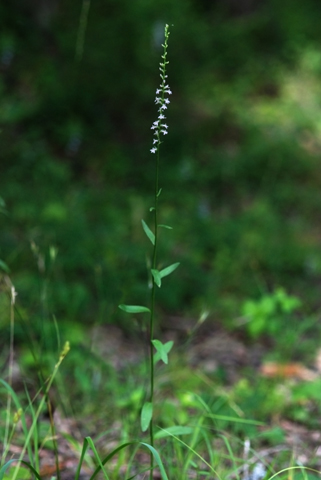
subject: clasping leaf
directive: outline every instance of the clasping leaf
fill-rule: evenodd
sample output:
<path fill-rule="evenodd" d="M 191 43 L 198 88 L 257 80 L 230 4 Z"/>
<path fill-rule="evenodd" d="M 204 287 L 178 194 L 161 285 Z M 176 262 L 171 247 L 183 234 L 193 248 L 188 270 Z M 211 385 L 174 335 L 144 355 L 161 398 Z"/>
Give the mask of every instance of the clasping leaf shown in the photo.
<path fill-rule="evenodd" d="M 172 230 L 173 228 L 173 227 L 163 224 L 158 224 L 158 227 L 162 227 L 163 228 Z"/>
<path fill-rule="evenodd" d="M 144 220 L 141 220 L 144 231 L 151 242 L 153 246 L 154 244 L 155 246 L 155 236 L 153 232 L 150 229 Z"/>
<path fill-rule="evenodd" d="M 159 272 L 161 278 L 162 278 L 169 275 L 170 274 L 178 267 L 180 263 L 178 262 L 177 262 L 165 268 Z"/>
<path fill-rule="evenodd" d="M 153 340 L 152 342 L 154 346 L 157 351 L 154 355 L 154 360 L 155 364 L 160 358 L 166 365 L 168 362 L 168 354 L 172 348 L 174 343 L 173 341 L 169 341 L 164 344 L 158 340 Z"/>
<path fill-rule="evenodd" d="M 128 313 L 146 313 L 144 312 L 150 313 L 150 309 L 146 307 L 142 306 L 132 305 L 126 305 L 122 304 L 118 306 L 120 309 Z"/>
<path fill-rule="evenodd" d="M 160 272 L 156 269 L 151 269 L 151 272 L 153 276 L 155 282 L 158 287 L 161 287 L 161 277 Z"/>
<path fill-rule="evenodd" d="M 160 271 L 156 269 L 151 269 L 151 272 L 153 276 L 155 282 L 158 287 L 161 287 L 161 279 L 166 276 L 167 276 L 173 272 L 178 267 L 180 263 L 178 262 L 167 267 Z"/>

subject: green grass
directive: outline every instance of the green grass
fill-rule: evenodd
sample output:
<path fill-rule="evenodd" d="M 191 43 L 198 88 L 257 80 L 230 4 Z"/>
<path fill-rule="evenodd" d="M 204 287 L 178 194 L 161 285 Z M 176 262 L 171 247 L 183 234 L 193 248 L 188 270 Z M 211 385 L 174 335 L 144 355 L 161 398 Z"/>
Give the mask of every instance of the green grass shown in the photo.
<path fill-rule="evenodd" d="M 276 415 L 293 421 L 297 418 L 290 413 L 292 407 L 306 411 L 307 405 L 299 407 L 303 398 L 310 402 L 312 384 L 304 398 L 305 387 L 301 386 L 300 404 L 297 403 L 297 390 L 288 382 L 269 381 L 262 379 L 249 384 L 240 383 L 228 388 L 213 376 L 207 376 L 183 363 L 181 355 L 173 356 L 171 362 L 159 375 L 156 383 L 155 424 L 155 447 L 164 465 L 168 478 L 186 479 L 191 478 L 211 478 L 242 477 L 247 460 L 244 456 L 244 442 L 246 438 L 250 439 L 250 447 L 248 469 L 252 469 L 256 463 L 261 462 L 265 465 L 269 478 L 280 469 L 295 465 L 293 448 L 285 443 L 285 433 L 273 419 Z M 73 410 L 65 416 L 70 420 L 74 418 L 83 434 L 83 440 L 69 432 L 61 436 L 58 429 L 58 438 L 56 446 L 44 441 L 50 430 L 50 421 L 38 413 L 43 410 L 44 398 L 37 397 L 31 401 L 21 392 L 17 397 L 3 381 L 0 395 L 2 404 L 9 391 L 14 401 L 10 421 L 9 444 L 26 450 L 26 462 L 41 473 L 39 453 L 42 445 L 46 451 L 55 450 L 64 437 L 64 444 L 73 445 L 74 461 L 84 465 L 94 475 L 104 464 L 106 479 L 130 478 L 132 474 L 149 470 L 147 439 L 143 439 L 138 425 L 143 392 L 136 387 L 137 382 L 144 382 L 146 365 L 142 364 L 129 374 L 129 370 L 114 372 L 113 378 L 107 377 L 98 392 L 89 384 L 86 391 L 84 385 L 75 385 L 74 393 L 60 391 L 61 399 L 58 405 L 60 413 L 65 403 L 73 403 L 73 395 L 78 398 Z M 69 363 L 69 357 L 72 353 L 72 349 L 58 370 L 60 379 L 52 387 L 55 399 L 60 382 L 66 383 L 71 381 L 74 365 Z M 8 467 L 5 478 L 14 478 L 17 466 L 6 463 L 12 455 L 11 449 L 2 463 Z M 318 461 L 311 455 L 308 466 L 318 465 Z M 21 407 L 19 421 L 13 414 Z M 87 375 L 91 360 L 90 355 L 87 359 Z M 160 461 L 154 451 L 156 468 Z M 315 384 L 315 396 L 319 390 L 319 384 Z M 1 433 L 5 425 L 1 420 Z M 27 465 L 23 464 L 19 468 L 26 469 Z M 23 476 L 23 469 L 17 477 Z M 287 392 L 282 392 L 287 384 Z"/>

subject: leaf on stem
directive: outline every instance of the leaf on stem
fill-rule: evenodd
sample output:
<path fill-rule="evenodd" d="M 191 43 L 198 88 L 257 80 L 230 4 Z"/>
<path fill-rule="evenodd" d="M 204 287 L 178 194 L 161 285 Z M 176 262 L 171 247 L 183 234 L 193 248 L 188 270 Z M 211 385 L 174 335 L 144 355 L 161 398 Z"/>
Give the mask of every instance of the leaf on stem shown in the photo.
<path fill-rule="evenodd" d="M 162 344 L 162 348 L 166 355 L 166 358 L 172 348 L 174 343 L 173 341 L 169 341 L 164 344 Z M 159 350 L 157 348 L 155 344 L 153 342 L 153 344 L 155 347 L 157 351 L 154 355 L 154 363 L 156 364 L 159 360 L 163 360 L 164 361 Z M 158 342 L 157 339 L 156 342 Z M 166 363 L 168 362 L 163 362 Z"/>
<path fill-rule="evenodd" d="M 126 305 L 123 304 L 119 305 L 119 308 L 127 313 L 150 313 L 150 309 L 146 307 L 142 306 L 134 305 Z"/>
<path fill-rule="evenodd" d="M 180 263 L 178 262 L 177 262 L 165 268 L 159 272 L 161 278 L 162 278 L 169 275 L 170 274 L 178 267 Z"/>
<path fill-rule="evenodd" d="M 156 340 L 152 340 L 152 343 L 155 348 L 159 354 L 160 355 L 160 359 L 166 364 L 168 364 L 168 357 L 166 349 L 164 344 L 160 341 L 155 339 Z"/>
<path fill-rule="evenodd" d="M 145 432 L 148 428 L 152 418 L 153 414 L 153 406 L 151 402 L 145 402 L 142 409 L 141 414 L 141 428 L 142 432 Z"/>
<path fill-rule="evenodd" d="M 144 220 L 141 220 L 144 231 L 151 242 L 153 246 L 154 244 L 155 246 L 155 236 L 153 232 L 150 229 Z"/>
<path fill-rule="evenodd" d="M 7 273 L 10 273 L 10 269 L 9 268 L 4 261 L 0 260 L 0 269 L 1 269 Z"/>
<path fill-rule="evenodd" d="M 167 225 L 161 224 L 159 224 L 158 227 L 160 227 L 172 230 L 174 228 L 172 227 Z"/>
<path fill-rule="evenodd" d="M 151 272 L 153 276 L 155 284 L 159 287 L 161 287 L 161 277 L 160 272 L 156 269 L 151 269 Z"/>
<path fill-rule="evenodd" d="M 157 194 L 157 197 L 159 197 L 162 191 L 162 188 L 160 188 Z"/>

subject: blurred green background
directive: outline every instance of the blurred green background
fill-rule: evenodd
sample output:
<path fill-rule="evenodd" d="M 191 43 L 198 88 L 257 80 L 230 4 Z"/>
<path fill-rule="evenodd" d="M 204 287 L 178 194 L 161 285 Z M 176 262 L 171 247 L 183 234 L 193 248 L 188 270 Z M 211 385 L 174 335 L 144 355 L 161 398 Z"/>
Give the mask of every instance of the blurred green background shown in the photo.
<path fill-rule="evenodd" d="M 163 266 L 178 261 L 182 264 L 158 293 L 159 316 L 184 315 L 196 318 L 208 311 L 211 318 L 232 329 L 245 301 L 258 301 L 282 286 L 289 295 L 301 298 L 308 311 L 318 311 L 320 304 L 321 260 L 320 237 L 321 174 L 320 169 L 321 137 L 321 5 L 319 0 L 96 0 L 12 0 L 0 4 L 0 118 L 1 128 L 0 193 L 8 212 L 0 216 L 0 259 L 8 266 L 23 315 L 37 328 L 38 320 L 55 316 L 61 327 L 72 322 L 83 324 L 117 323 L 126 326 L 129 320 L 117 307 L 119 303 L 143 304 L 148 300 L 147 267 L 150 250 L 140 222 L 143 217 L 149 223 L 154 179 L 154 156 L 150 154 L 152 139 L 150 127 L 157 114 L 154 102 L 165 22 L 172 25 L 169 46 L 169 83 L 173 92 L 167 118 L 169 133 L 161 151 L 161 222 L 174 226 L 174 230 L 162 232 L 159 258 Z M 8 317 L 2 315 L 0 330 L 8 329 Z"/>

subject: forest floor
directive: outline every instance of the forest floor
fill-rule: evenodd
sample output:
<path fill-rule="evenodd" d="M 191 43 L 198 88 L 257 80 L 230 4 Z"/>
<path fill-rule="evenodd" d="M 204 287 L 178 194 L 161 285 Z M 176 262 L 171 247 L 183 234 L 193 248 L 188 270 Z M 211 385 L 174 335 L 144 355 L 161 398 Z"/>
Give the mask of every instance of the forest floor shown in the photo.
<path fill-rule="evenodd" d="M 245 377 L 252 385 L 259 377 L 264 382 L 273 381 L 273 388 L 285 388 L 290 392 L 291 388 L 319 381 L 321 374 L 319 353 L 314 366 L 307 366 L 300 363 L 283 364 L 265 361 L 270 346 L 261 344 L 247 345 L 243 339 L 222 329 L 207 326 L 199 330 L 196 335 L 189 335 L 194 321 L 186 319 L 170 318 L 162 333 L 163 340 L 174 340 L 176 351 L 174 368 L 182 368 L 182 385 L 187 377 L 197 376 L 207 379 L 213 384 L 213 378 L 223 379 L 218 391 L 231 392 Z M 96 417 L 92 410 L 82 415 L 67 416 L 58 405 L 54 413 L 55 436 L 51 434 L 49 418 L 41 418 L 42 428 L 47 431 L 39 451 L 41 479 L 49 479 L 56 474 L 56 462 L 52 439 L 57 446 L 60 480 L 73 480 L 75 476 L 84 437 L 89 436 L 96 438 L 95 446 L 104 456 L 119 444 L 123 427 L 122 419 L 109 414 L 107 420 L 109 424 L 107 429 L 101 414 Z M 312 466 L 316 469 L 321 469 L 321 433 L 316 420 L 315 429 L 312 422 L 295 421 L 278 408 L 272 409 L 269 418 L 265 418 L 257 430 L 265 439 L 254 446 L 255 452 L 252 459 L 252 450 L 248 461 L 252 465 L 255 459 L 260 459 L 265 465 L 274 462 L 274 457 L 284 451 L 290 452 L 296 465 Z M 144 344 L 137 337 L 135 341 L 124 334 L 122 330 L 114 326 L 106 326 L 93 328 L 90 333 L 91 349 L 95 355 L 108 362 L 124 384 L 129 364 L 132 371 L 144 362 L 145 351 Z M 92 454 L 86 456 L 81 472 L 80 479 L 85 480 L 89 479 L 95 468 Z M 12 457 L 18 456 L 22 449 L 20 442 L 13 442 L 9 452 Z M 313 408 L 307 399 L 300 407 L 309 411 L 314 415 Z M 264 432 L 278 432 L 273 442 L 269 442 L 269 436 L 264 437 Z M 139 453 L 139 462 L 148 464 L 148 455 Z M 240 470 L 241 478 L 246 478 L 246 472 Z M 118 471 L 125 475 L 125 465 Z M 175 377 L 176 388 L 180 372 Z M 243 443 L 246 437 L 243 431 L 241 439 Z M 138 383 L 142 380 L 138 378 L 133 381 Z M 167 391 L 171 395 L 172 390 L 167 387 Z M 158 474 L 155 470 L 155 478 L 159 478 Z M 255 420 L 260 421 L 256 414 Z"/>

